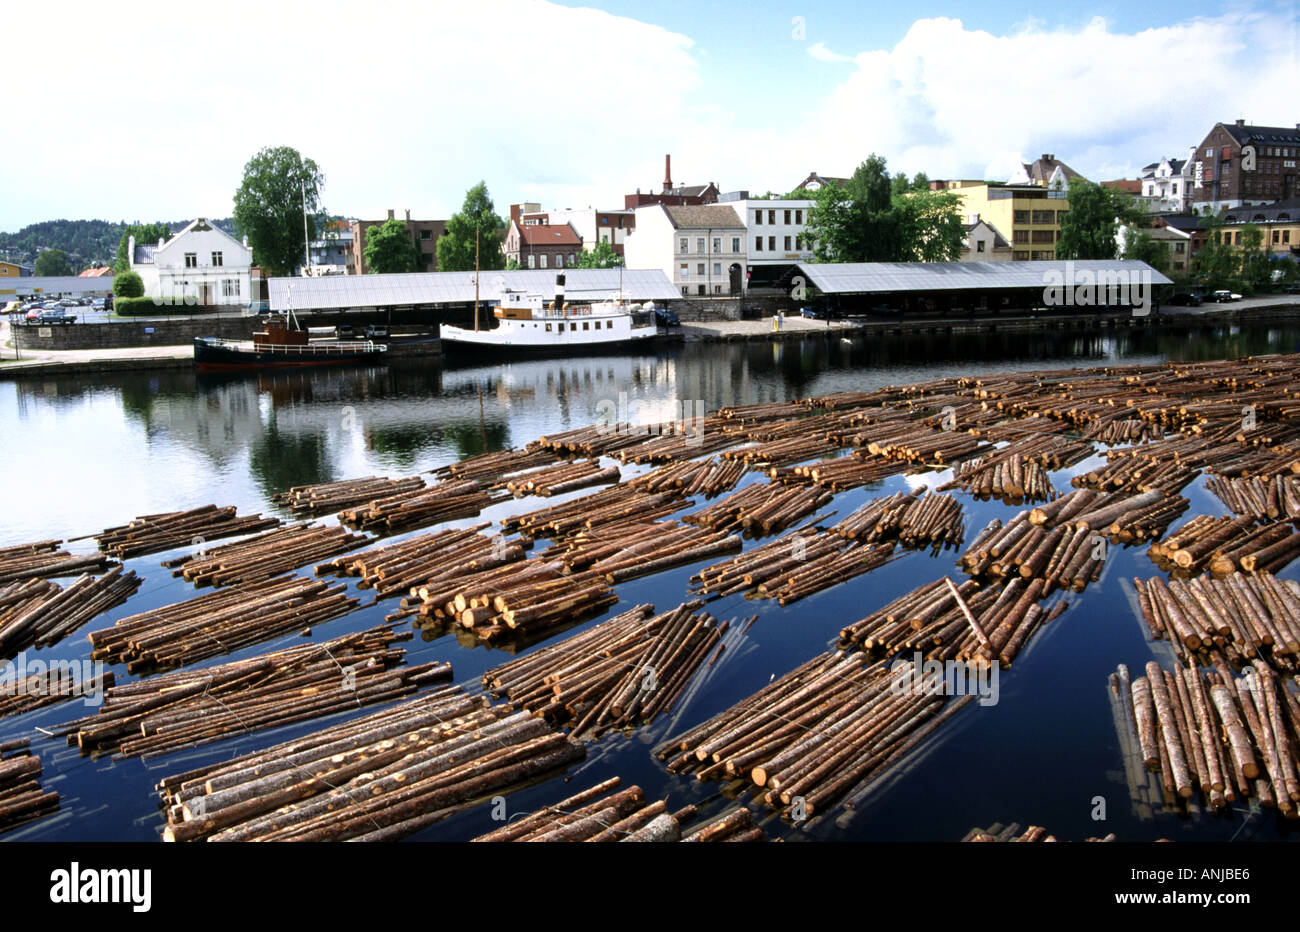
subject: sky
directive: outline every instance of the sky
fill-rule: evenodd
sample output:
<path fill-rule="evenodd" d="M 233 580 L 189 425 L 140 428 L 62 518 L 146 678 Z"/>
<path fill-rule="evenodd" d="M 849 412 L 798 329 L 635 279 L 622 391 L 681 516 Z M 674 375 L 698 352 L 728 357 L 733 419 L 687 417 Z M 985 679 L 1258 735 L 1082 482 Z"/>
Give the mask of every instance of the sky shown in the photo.
<path fill-rule="evenodd" d="M 325 175 L 322 205 L 334 214 L 381 219 L 390 208 L 420 219 L 444 219 L 459 208 L 469 187 L 485 180 L 500 215 L 514 202 L 535 201 L 548 208 L 620 207 L 625 193 L 660 188 L 668 152 L 675 184 L 717 183 L 722 190 L 788 191 L 811 172 L 846 176 L 873 152 L 885 156 L 891 172 L 1005 180 L 1019 163 L 1050 152 L 1093 180 L 1131 177 L 1162 156 L 1183 157 L 1221 120 L 1289 126 L 1300 122 L 1300 0 L 1017 3 L 752 2 L 558 3 L 545 0 L 228 2 L 216 5 L 137 0 L 107 15 L 99 4 L 12 4 L 6 15 L 6 106 L 0 113 L 0 231 L 57 218 L 144 221 L 229 216 L 245 163 L 263 146 L 289 145 L 316 161 Z"/>

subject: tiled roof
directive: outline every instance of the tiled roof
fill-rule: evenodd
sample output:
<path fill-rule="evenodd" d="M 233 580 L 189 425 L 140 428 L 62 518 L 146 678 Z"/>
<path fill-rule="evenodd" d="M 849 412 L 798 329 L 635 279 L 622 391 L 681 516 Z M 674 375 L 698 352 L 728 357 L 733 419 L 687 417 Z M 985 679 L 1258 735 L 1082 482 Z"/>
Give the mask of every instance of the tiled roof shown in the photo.
<path fill-rule="evenodd" d="M 746 229 L 732 207 L 725 205 L 702 205 L 698 206 L 663 206 L 675 229 Z"/>
<path fill-rule="evenodd" d="M 1300 143 L 1300 128 L 1294 127 L 1276 127 L 1249 125 L 1240 126 L 1224 123 L 1224 128 L 1238 143 L 1243 145 L 1252 141 L 1259 143 L 1270 144 L 1295 145 Z"/>
<path fill-rule="evenodd" d="M 521 225 L 517 227 L 524 242 L 530 246 L 557 245 L 581 245 L 581 239 L 569 223 L 556 225 L 548 224 Z"/>

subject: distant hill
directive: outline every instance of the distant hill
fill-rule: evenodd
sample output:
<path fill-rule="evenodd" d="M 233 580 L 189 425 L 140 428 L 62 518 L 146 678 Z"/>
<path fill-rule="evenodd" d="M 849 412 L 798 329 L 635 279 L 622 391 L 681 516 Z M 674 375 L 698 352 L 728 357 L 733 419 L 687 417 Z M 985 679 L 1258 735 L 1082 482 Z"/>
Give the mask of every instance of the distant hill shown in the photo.
<path fill-rule="evenodd" d="M 41 251 L 48 249 L 60 249 L 69 255 L 75 269 L 112 264 L 122 234 L 127 225 L 127 221 L 83 220 L 66 220 L 60 219 L 31 224 L 14 233 L 0 233 L 0 257 L 31 266 Z M 208 218 L 219 228 L 234 235 L 234 218 Z M 168 227 L 174 234 L 195 218 L 167 222 Z"/>

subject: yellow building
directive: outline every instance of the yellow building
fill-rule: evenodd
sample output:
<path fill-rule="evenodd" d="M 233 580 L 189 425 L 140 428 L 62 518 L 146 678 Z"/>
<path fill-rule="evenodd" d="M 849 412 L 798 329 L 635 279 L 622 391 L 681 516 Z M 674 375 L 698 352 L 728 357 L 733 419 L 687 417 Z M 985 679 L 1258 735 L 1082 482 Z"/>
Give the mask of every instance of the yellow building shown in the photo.
<path fill-rule="evenodd" d="M 1069 208 L 1067 191 L 1053 190 L 1037 185 L 1017 185 L 977 181 L 955 180 L 940 183 L 962 198 L 962 212 L 967 223 L 977 216 L 1011 239 L 1013 261 L 1056 260 L 1056 244 L 1060 236 L 1060 219 Z"/>
<path fill-rule="evenodd" d="M 1267 252 L 1277 255 L 1300 255 L 1300 202 L 1293 199 L 1269 205 L 1244 206 L 1225 210 L 1223 216 L 1223 229 L 1225 238 L 1230 245 L 1241 247 L 1243 243 L 1243 228 L 1249 224 L 1259 228 L 1263 235 L 1263 247 Z"/>
<path fill-rule="evenodd" d="M 11 262 L 4 261 L 0 261 L 0 278 L 16 278 L 25 275 L 31 276 L 31 271 Z"/>

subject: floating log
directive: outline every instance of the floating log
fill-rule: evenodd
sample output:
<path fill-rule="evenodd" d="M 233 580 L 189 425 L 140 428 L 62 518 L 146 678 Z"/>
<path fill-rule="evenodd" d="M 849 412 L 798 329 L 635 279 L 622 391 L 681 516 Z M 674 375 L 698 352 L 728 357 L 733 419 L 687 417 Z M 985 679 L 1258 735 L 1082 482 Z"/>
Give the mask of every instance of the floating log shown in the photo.
<path fill-rule="evenodd" d="M 209 505 L 189 510 L 139 516 L 126 525 L 106 529 L 95 536 L 101 550 L 120 559 L 155 553 L 191 544 L 198 540 L 204 542 L 257 532 L 277 527 L 281 524 L 280 519 L 257 514 L 239 517 L 236 508 Z"/>
<path fill-rule="evenodd" d="M 333 513 L 374 500 L 425 488 L 425 481 L 417 476 L 394 478 L 372 476 L 368 477 L 293 487 L 272 496 L 272 500 L 296 513 L 316 516 Z"/>
<path fill-rule="evenodd" d="M 29 579 L 46 579 L 80 574 L 85 572 L 107 568 L 114 562 L 107 554 L 100 552 L 84 555 L 74 555 L 67 551 L 59 548 L 59 541 L 49 540 L 0 548 L 0 584 Z"/>
<path fill-rule="evenodd" d="M 239 541 L 164 561 L 162 566 L 173 569 L 173 576 L 180 576 L 198 586 L 220 586 L 265 580 L 315 561 L 351 550 L 371 540 L 367 535 L 349 533 L 344 527 L 301 523 L 283 527 Z"/>
<path fill-rule="evenodd" d="M 57 811 L 59 807 L 59 796 L 57 792 L 42 790 L 39 780 L 42 774 L 41 760 L 27 749 L 27 740 L 8 743 L 0 749 L 0 833 L 8 831 Z"/>
<path fill-rule="evenodd" d="M 51 646 L 106 611 L 124 603 L 140 586 L 143 580 L 132 571 L 124 571 L 120 564 L 99 577 L 83 575 L 65 588 L 48 581 L 35 579 L 0 587 L 0 658 L 9 658 L 28 648 Z"/>
<path fill-rule="evenodd" d="M 385 535 L 394 534 L 440 522 L 475 516 L 483 509 L 500 500 L 504 494 L 484 491 L 475 480 L 449 480 L 429 486 L 376 499 L 339 512 L 339 521 L 357 530 L 366 530 Z"/>

